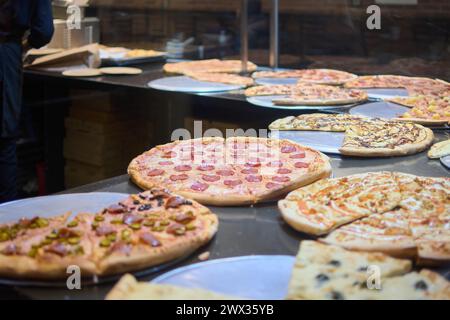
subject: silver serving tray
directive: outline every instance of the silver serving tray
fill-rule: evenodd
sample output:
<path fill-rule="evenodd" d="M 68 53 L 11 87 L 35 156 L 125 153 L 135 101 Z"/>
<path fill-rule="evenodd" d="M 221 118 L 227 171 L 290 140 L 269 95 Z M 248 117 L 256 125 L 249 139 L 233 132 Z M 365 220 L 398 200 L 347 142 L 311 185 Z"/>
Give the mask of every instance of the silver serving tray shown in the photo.
<path fill-rule="evenodd" d="M 167 284 L 190 288 L 199 288 L 239 298 L 259 300 L 280 300 L 285 298 L 287 294 L 288 285 L 295 260 L 294 256 L 272 255 L 261 256 L 246 256 L 213 260 L 199 263 L 179 268 L 164 274 L 151 281 L 158 284 Z"/>
<path fill-rule="evenodd" d="M 210 82 L 198 81 L 189 77 L 185 76 L 177 76 L 173 77 L 168 77 L 162 78 L 149 82 L 148 85 L 150 88 L 166 91 L 189 92 L 198 93 L 219 92 L 237 90 L 244 88 L 243 86 L 226 84 Z"/>

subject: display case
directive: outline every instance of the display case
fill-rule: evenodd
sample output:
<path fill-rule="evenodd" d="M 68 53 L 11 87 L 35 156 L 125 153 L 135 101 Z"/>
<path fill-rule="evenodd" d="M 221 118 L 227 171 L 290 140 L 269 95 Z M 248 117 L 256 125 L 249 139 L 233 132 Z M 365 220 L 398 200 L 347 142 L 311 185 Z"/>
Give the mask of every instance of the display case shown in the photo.
<path fill-rule="evenodd" d="M 49 272 L 26 280 L 9 267 L 12 278 L 0 267 L 0 295 L 59 299 L 154 298 L 152 288 L 138 290 L 144 296 L 122 295 L 121 288 L 143 288 L 136 279 L 156 285 L 177 285 L 181 296 L 206 299 L 210 293 L 182 290 L 198 288 L 221 294 L 214 298 L 287 299 L 449 299 L 450 229 L 448 219 L 449 204 L 450 46 L 450 3 L 445 0 L 94 0 L 54 2 L 56 35 L 48 47 L 28 54 L 24 71 L 24 105 L 28 118 L 22 138 L 40 158 L 32 162 L 28 152 L 18 154 L 25 176 L 20 179 L 23 200 L 0 205 L 0 240 L 10 236 L 9 229 L 1 226 L 22 207 L 33 216 L 44 214 L 44 219 L 29 222 L 46 229 L 57 212 L 91 212 L 67 223 L 67 228 L 85 226 L 96 255 L 87 259 L 82 247 L 83 290 L 68 289 L 60 269 L 73 255 Z M 52 246 L 55 237 L 62 246 L 85 245 L 80 234 L 65 239 L 59 232 L 31 249 L 29 256 L 65 255 Z M 382 274 L 385 288 L 365 288 L 368 272 L 381 265 L 389 270 Z M 77 42 L 67 43 L 67 34 L 74 17 L 69 7 L 81 9 Z M 165 290 L 158 298 L 175 297 Z M 317 284 L 308 288 L 305 278 Z"/>

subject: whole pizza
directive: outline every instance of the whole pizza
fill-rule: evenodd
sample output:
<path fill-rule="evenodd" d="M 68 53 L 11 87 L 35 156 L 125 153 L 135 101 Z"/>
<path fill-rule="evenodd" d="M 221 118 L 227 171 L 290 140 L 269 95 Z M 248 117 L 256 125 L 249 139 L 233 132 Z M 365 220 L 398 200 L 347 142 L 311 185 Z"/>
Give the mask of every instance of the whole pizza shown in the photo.
<path fill-rule="evenodd" d="M 344 71 L 329 69 L 302 69 L 298 70 L 274 71 L 262 71 L 253 73 L 252 78 L 298 78 L 298 81 L 308 83 L 330 85 L 341 85 L 353 79 L 357 78 L 357 76 L 353 74 Z"/>
<path fill-rule="evenodd" d="M 285 199 L 278 202 L 284 220 L 297 230 L 316 235 L 328 235 L 320 241 L 354 250 L 383 252 L 393 256 L 417 259 L 421 264 L 444 264 L 450 262 L 450 231 L 448 227 L 450 216 L 450 178 L 421 177 L 395 172 L 370 172 L 345 177 L 322 180 L 289 193 Z"/>
<path fill-rule="evenodd" d="M 212 239 L 218 228 L 218 218 L 206 207 L 163 189 L 154 189 L 138 194 L 132 195 L 118 203 L 114 204 L 95 214 L 81 213 L 70 219 L 68 214 L 51 218 L 38 217 L 31 219 L 23 219 L 7 224 L 0 225 L 0 277 L 40 279 L 63 279 L 67 277 L 67 266 L 76 265 L 80 267 L 82 277 L 97 275 L 101 276 L 139 270 L 164 263 L 189 254 Z"/>
<path fill-rule="evenodd" d="M 148 189 L 157 186 L 162 186 L 179 194 L 196 200 L 203 204 L 223 206 L 251 204 L 277 197 L 299 187 L 329 176 L 331 172 L 330 164 L 327 156 L 315 150 L 287 140 L 245 137 L 224 138 L 205 138 L 177 141 L 164 145 L 158 146 L 133 159 L 128 168 L 128 172 L 132 180 L 143 189 Z"/>
<path fill-rule="evenodd" d="M 450 96 L 450 84 L 442 80 L 422 77 L 412 77 L 393 75 L 374 75 L 372 76 L 360 76 L 353 80 L 347 82 L 343 85 L 348 88 L 405 88 L 411 96 L 418 95 L 445 96 Z"/>

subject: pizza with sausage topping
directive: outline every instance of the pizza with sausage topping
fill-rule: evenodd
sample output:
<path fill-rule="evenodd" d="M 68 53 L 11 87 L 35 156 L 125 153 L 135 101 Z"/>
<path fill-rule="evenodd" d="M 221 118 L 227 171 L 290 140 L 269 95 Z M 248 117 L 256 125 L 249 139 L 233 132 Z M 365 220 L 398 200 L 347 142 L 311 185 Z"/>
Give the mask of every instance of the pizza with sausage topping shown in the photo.
<path fill-rule="evenodd" d="M 315 150 L 287 140 L 245 137 L 224 138 L 206 138 L 178 141 L 156 147 L 135 158 L 129 165 L 128 172 L 132 180 L 143 189 L 148 189 L 160 185 L 182 195 L 196 200 L 203 204 L 217 205 L 222 206 L 251 204 L 280 196 L 299 187 L 329 176 L 331 171 L 330 164 L 327 156 Z"/>

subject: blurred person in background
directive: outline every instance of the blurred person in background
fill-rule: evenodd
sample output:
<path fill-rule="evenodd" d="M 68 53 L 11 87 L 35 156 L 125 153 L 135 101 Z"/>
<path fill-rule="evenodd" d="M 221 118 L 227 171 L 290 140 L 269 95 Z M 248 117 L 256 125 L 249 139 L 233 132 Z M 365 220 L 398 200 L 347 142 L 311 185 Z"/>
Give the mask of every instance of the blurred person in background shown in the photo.
<path fill-rule="evenodd" d="M 17 187 L 17 173 L 16 142 L 21 111 L 22 89 L 22 54 L 30 48 L 39 48 L 50 42 L 54 33 L 51 0 L 0 0 L 0 203 L 12 200 L 16 197 Z"/>

